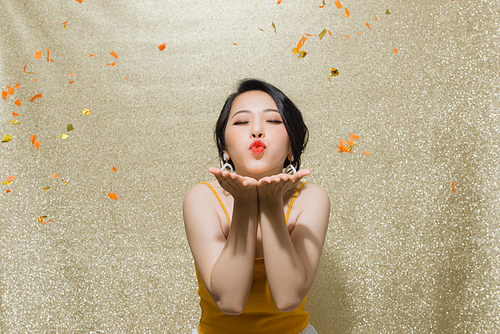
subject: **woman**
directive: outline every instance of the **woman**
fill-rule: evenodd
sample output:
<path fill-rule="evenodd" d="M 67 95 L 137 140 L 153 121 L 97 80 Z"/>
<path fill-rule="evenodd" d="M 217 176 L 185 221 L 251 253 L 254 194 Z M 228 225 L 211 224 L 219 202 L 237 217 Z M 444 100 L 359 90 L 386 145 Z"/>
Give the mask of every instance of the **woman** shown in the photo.
<path fill-rule="evenodd" d="M 217 180 L 198 184 L 189 189 L 184 199 L 183 208 L 186 233 L 195 262 L 202 313 L 199 325 L 192 333 L 281 333 L 286 334 L 317 333 L 308 322 L 309 316 L 303 307 L 316 274 L 327 230 L 330 204 L 329 197 L 323 189 L 310 183 L 300 182 L 303 177 L 310 174 L 310 170 L 299 170 L 300 158 L 308 139 L 308 132 L 300 112 L 284 93 L 270 84 L 257 80 L 250 79 L 241 82 L 236 93 L 230 95 L 221 111 L 216 127 L 215 135 L 219 154 L 225 163 L 221 170 L 211 166 L 209 170 Z M 283 173 L 284 168 L 291 170 L 292 175 Z"/>

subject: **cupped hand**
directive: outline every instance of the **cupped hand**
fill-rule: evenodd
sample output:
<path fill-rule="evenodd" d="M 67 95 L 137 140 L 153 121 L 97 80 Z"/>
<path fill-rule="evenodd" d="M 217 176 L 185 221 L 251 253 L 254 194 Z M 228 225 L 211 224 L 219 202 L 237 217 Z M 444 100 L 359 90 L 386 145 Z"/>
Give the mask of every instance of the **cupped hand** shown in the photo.
<path fill-rule="evenodd" d="M 285 192 L 293 187 L 297 183 L 305 176 L 311 174 L 311 171 L 307 169 L 297 171 L 294 175 L 284 174 L 279 174 L 267 177 L 262 178 L 257 182 L 257 186 L 259 201 L 264 200 L 281 200 Z"/>
<path fill-rule="evenodd" d="M 235 200 L 243 200 L 247 201 L 252 200 L 257 200 L 258 197 L 257 192 L 257 182 L 254 178 L 241 176 L 235 173 L 231 173 L 227 171 L 214 167 L 210 167 L 209 172 L 213 174 L 216 178 L 221 187 L 232 195 Z"/>

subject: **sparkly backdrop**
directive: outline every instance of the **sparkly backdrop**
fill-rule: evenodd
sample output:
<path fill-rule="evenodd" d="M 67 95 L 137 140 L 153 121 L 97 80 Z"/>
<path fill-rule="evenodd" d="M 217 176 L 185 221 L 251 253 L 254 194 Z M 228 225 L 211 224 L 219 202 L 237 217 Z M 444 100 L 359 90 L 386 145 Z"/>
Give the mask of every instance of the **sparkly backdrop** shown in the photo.
<path fill-rule="evenodd" d="M 239 80 L 249 76 L 266 80 L 283 90 L 300 107 L 310 131 L 310 141 L 303 158 L 303 167 L 313 171 L 306 179 L 326 189 L 331 199 L 330 225 L 320 267 L 305 307 L 319 333 L 492 333 L 500 324 L 499 121 L 499 6 L 497 0 L 456 1 L 347 0 L 261 1 L 64 0 L 28 1 L 0 0 L 0 85 L 4 92 L 0 101 L 0 226 L 0 333 L 190 333 L 200 317 L 194 266 L 184 231 L 181 206 L 186 189 L 201 181 L 213 179 L 206 168 L 219 165 L 212 133 L 220 108 Z M 352 134 L 358 135 L 351 153 L 337 151 L 338 144 Z M 302 44 L 297 55 L 292 52 L 303 36 Z"/>

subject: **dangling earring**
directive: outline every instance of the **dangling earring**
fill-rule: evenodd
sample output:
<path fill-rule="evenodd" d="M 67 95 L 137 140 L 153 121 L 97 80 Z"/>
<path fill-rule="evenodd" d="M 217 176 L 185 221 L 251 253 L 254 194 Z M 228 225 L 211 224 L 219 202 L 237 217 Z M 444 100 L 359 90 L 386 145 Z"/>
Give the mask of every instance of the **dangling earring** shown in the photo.
<path fill-rule="evenodd" d="M 292 171 L 292 175 L 295 175 L 296 171 L 296 170 L 292 164 L 292 163 L 294 159 L 293 154 L 288 159 L 290 162 L 290 164 L 286 167 L 285 172 L 287 174 L 289 174 L 291 170 Z"/>
<path fill-rule="evenodd" d="M 221 170 L 224 171 L 228 166 L 230 169 L 230 173 L 232 174 L 233 172 L 233 168 L 229 162 L 228 163 L 229 159 L 229 155 L 224 152 L 223 154 L 223 158 L 225 162 L 226 163 L 222 166 Z"/>

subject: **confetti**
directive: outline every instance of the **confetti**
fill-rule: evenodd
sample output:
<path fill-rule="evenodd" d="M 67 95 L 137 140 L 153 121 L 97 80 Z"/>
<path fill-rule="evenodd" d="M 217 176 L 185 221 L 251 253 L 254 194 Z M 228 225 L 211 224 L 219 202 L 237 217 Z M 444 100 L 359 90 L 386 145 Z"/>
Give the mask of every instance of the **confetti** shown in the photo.
<path fill-rule="evenodd" d="M 115 62 L 111 63 L 107 63 L 107 66 L 115 66 Z"/>
<path fill-rule="evenodd" d="M 293 49 L 295 54 L 297 54 L 300 50 L 301 48 L 304 44 L 307 39 L 307 37 L 303 36 L 299 41 L 296 48 Z"/>
<path fill-rule="evenodd" d="M 273 29 L 274 27 L 274 31 L 276 34 L 276 27 L 274 21 L 272 24 Z"/>
<path fill-rule="evenodd" d="M 53 59 L 49 59 L 49 50 L 47 47 L 46 51 L 47 49 L 47 62 L 54 62 L 54 60 Z"/>
<path fill-rule="evenodd" d="M 6 181 L 9 182 L 13 181 L 13 180 L 17 178 L 13 175 L 10 175 L 8 176 Z"/>
<path fill-rule="evenodd" d="M 34 57 L 36 58 L 34 59 L 40 60 L 42 53 L 42 51 L 38 51 L 36 52 Z"/>
<path fill-rule="evenodd" d="M 13 114 L 12 117 L 14 117 L 21 115 L 20 114 L 13 112 L 11 113 Z"/>
<path fill-rule="evenodd" d="M 348 18 L 349 16 L 350 18 L 350 14 L 347 8 L 345 6 L 345 14 L 344 12 L 343 16 Z"/>
<path fill-rule="evenodd" d="M 83 113 L 85 115 L 91 115 L 92 113 L 91 111 L 86 108 L 80 112 Z"/>
<path fill-rule="evenodd" d="M 30 102 L 32 102 L 36 99 L 38 98 L 42 98 L 42 94 L 41 93 L 34 95 L 30 100 Z"/>
<path fill-rule="evenodd" d="M 16 125 L 20 125 L 20 122 L 18 121 L 9 120 L 11 121 L 8 121 L 12 124 Z"/>
<path fill-rule="evenodd" d="M 326 31 L 328 32 L 331 37 L 332 35 L 332 34 L 330 30 Z"/>
<path fill-rule="evenodd" d="M 7 93 L 7 92 L 2 90 L 2 97 L 5 101 L 6 99 L 8 94 Z"/>
<path fill-rule="evenodd" d="M 1 142 L 3 143 L 4 142 L 9 142 L 11 141 L 13 137 L 11 135 L 7 134 L 3 139 Z"/>
<path fill-rule="evenodd" d="M 337 0 L 334 2 L 337 8 L 338 9 L 342 9 L 343 8 L 340 2 L 340 0 Z"/>
<path fill-rule="evenodd" d="M 95 57 L 96 56 L 90 53 L 89 58 L 91 57 Z"/>
<path fill-rule="evenodd" d="M 82 0 L 76 0 L 77 2 L 82 3 Z"/>
<path fill-rule="evenodd" d="M 331 71 L 331 76 L 338 76 L 339 74 L 338 70 L 336 68 L 332 68 Z"/>
<path fill-rule="evenodd" d="M 264 30 L 259 27 L 258 28 L 259 30 L 265 32 L 265 30 Z"/>
<path fill-rule="evenodd" d="M 110 54 L 117 59 L 118 57 L 118 55 L 113 51 L 111 51 Z"/>
<path fill-rule="evenodd" d="M 10 193 L 11 192 L 9 188 L 8 190 L 7 188 L 6 193 Z"/>
<path fill-rule="evenodd" d="M 63 178 L 62 180 L 63 184 L 66 185 L 67 185 L 67 183 Z"/>
<path fill-rule="evenodd" d="M 15 105 L 20 106 L 21 106 L 21 100 L 23 99 L 19 99 L 15 101 Z"/>
<path fill-rule="evenodd" d="M 359 139 L 359 136 L 351 133 L 348 143 L 349 146 L 345 146 L 345 140 L 343 139 L 340 140 L 340 145 L 338 146 L 337 147 L 339 153 L 343 152 L 352 153 L 352 148 L 358 143 L 353 143 L 353 138 L 358 139 Z"/>
<path fill-rule="evenodd" d="M 69 137 L 69 136 L 63 133 L 64 134 L 59 135 L 58 138 L 65 139 Z"/>
<path fill-rule="evenodd" d="M 396 48 L 392 51 L 395 52 L 397 54 L 398 53 L 398 49 Z"/>
<path fill-rule="evenodd" d="M 62 23 L 64 29 L 66 29 L 68 21 L 66 21 Z"/>
<path fill-rule="evenodd" d="M 45 221 L 44 223 L 43 219 L 48 217 L 46 216 L 39 216 L 37 219 L 38 222 L 44 224 L 52 221 L 54 220 Z"/>
<path fill-rule="evenodd" d="M 238 44 L 233 42 L 233 45 L 237 46 Z"/>
<path fill-rule="evenodd" d="M 325 6 L 324 5 L 320 5 L 319 8 L 324 8 Z"/>
<path fill-rule="evenodd" d="M 392 13 L 387 9 L 385 13 L 385 14 L 389 15 Z"/>
<path fill-rule="evenodd" d="M 365 149 L 364 154 L 367 156 L 371 155 L 370 154 L 370 152 L 366 150 Z"/>
<path fill-rule="evenodd" d="M 116 194 L 114 193 L 109 193 L 108 195 L 111 199 L 118 200 L 118 198 Z"/>
<path fill-rule="evenodd" d="M 342 35 L 345 37 L 349 39 L 350 39 L 350 35 Z"/>
<path fill-rule="evenodd" d="M 326 35 L 327 31 L 328 30 L 324 29 L 323 30 L 319 35 L 320 40 Z"/>
<path fill-rule="evenodd" d="M 453 193 L 455 193 L 455 183 L 456 182 L 452 181 L 451 186 Z"/>
<path fill-rule="evenodd" d="M 75 128 L 71 125 L 73 124 L 68 124 L 67 127 L 67 131 L 70 131 L 74 129 Z"/>
<path fill-rule="evenodd" d="M 278 5 L 281 4 L 282 0 L 278 0 L 277 3 Z"/>
<path fill-rule="evenodd" d="M 158 50 L 163 51 L 166 47 L 165 43 L 163 43 L 157 47 L 160 49 Z"/>
<path fill-rule="evenodd" d="M 39 142 L 35 139 L 36 137 L 36 135 L 33 135 L 29 137 L 32 139 L 32 143 L 37 149 L 39 152 L 39 144 L 41 144 L 41 142 Z"/>
<path fill-rule="evenodd" d="M 115 172 L 117 172 L 117 170 L 115 166 L 113 165 L 112 171 Z"/>
<path fill-rule="evenodd" d="M 369 22 L 366 22 L 366 26 L 371 30 L 371 28 L 368 23 Z"/>
<path fill-rule="evenodd" d="M 55 179 L 57 178 L 59 174 L 55 173 L 51 176 L 51 177 Z"/>
<path fill-rule="evenodd" d="M 17 83 L 14 87 L 18 89 L 20 89 L 20 83 Z"/>
<path fill-rule="evenodd" d="M 41 190 L 46 191 L 52 187 L 48 186 L 46 187 L 45 187 Z"/>
<path fill-rule="evenodd" d="M 351 146 L 355 146 L 353 145 L 353 141 L 354 139 L 358 140 L 360 138 L 359 135 L 351 134 L 348 141 L 348 145 Z"/>

